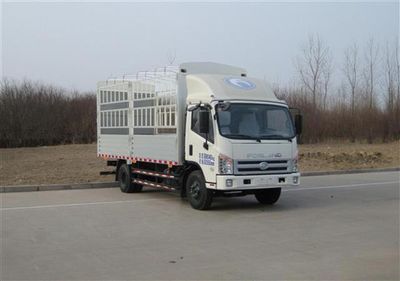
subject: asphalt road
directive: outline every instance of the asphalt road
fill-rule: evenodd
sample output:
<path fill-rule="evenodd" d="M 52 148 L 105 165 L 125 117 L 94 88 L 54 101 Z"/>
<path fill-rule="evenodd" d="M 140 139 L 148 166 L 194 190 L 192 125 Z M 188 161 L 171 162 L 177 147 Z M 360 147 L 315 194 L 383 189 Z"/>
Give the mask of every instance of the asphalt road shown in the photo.
<path fill-rule="evenodd" d="M 237 198 L 220 198 L 215 200 L 213 209 L 209 211 L 192 210 L 188 203 L 172 193 L 150 191 L 139 194 L 123 194 L 117 189 L 80 190 L 13 193 L 1 194 L 1 280 L 38 280 L 161 279 L 268 279 L 339 280 L 350 279 L 399 280 L 399 172 L 376 173 L 311 177 L 303 178 L 300 188 L 285 191 L 277 205 L 270 207 L 260 206 L 252 196 Z"/>

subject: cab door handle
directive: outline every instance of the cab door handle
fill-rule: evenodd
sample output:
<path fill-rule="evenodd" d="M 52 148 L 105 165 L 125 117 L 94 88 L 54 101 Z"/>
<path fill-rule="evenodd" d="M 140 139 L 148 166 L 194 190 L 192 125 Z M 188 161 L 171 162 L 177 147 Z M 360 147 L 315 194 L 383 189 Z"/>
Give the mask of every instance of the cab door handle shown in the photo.
<path fill-rule="evenodd" d="M 192 156 L 193 154 L 193 145 L 190 144 L 189 147 L 189 155 Z"/>

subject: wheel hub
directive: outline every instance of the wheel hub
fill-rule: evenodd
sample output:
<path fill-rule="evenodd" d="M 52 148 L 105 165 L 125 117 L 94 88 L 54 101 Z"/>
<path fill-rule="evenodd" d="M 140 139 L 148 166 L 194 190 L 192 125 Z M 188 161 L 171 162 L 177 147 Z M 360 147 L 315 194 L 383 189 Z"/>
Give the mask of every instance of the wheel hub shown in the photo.
<path fill-rule="evenodd" d="M 200 184 L 198 182 L 194 182 L 190 187 L 190 191 L 193 198 L 198 199 L 200 196 Z"/>

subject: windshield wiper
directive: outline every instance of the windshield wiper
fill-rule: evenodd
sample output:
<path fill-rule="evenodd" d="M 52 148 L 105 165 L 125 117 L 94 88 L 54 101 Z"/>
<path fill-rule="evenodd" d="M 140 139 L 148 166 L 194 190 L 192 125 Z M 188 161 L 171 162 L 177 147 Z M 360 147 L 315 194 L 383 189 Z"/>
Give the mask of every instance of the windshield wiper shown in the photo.
<path fill-rule="evenodd" d="M 253 136 L 242 134 L 226 134 L 225 136 L 229 137 L 233 137 L 244 138 L 255 140 L 258 142 L 261 142 L 261 139 L 259 137 Z"/>
<path fill-rule="evenodd" d="M 287 140 L 291 142 L 292 142 L 292 137 L 285 137 L 281 135 L 273 134 L 266 134 L 258 136 L 261 138 L 276 139 L 282 139 Z"/>

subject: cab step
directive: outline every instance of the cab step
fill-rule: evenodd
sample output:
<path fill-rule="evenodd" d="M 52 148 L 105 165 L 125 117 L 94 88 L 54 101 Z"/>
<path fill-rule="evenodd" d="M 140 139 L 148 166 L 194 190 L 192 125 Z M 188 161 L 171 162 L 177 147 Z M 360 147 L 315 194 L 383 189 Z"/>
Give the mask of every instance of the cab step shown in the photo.
<path fill-rule="evenodd" d="M 138 169 L 134 168 L 133 170 L 132 168 L 132 173 L 145 175 L 150 176 L 158 177 L 163 178 L 174 179 L 175 177 L 175 176 L 171 174 L 159 173 L 153 171 L 141 169 Z"/>
<path fill-rule="evenodd" d="M 149 181 L 140 179 L 133 179 L 132 182 L 135 183 L 140 184 L 142 185 L 151 187 L 156 188 L 166 189 L 167 190 L 172 191 L 176 190 L 176 188 L 162 184 Z"/>

